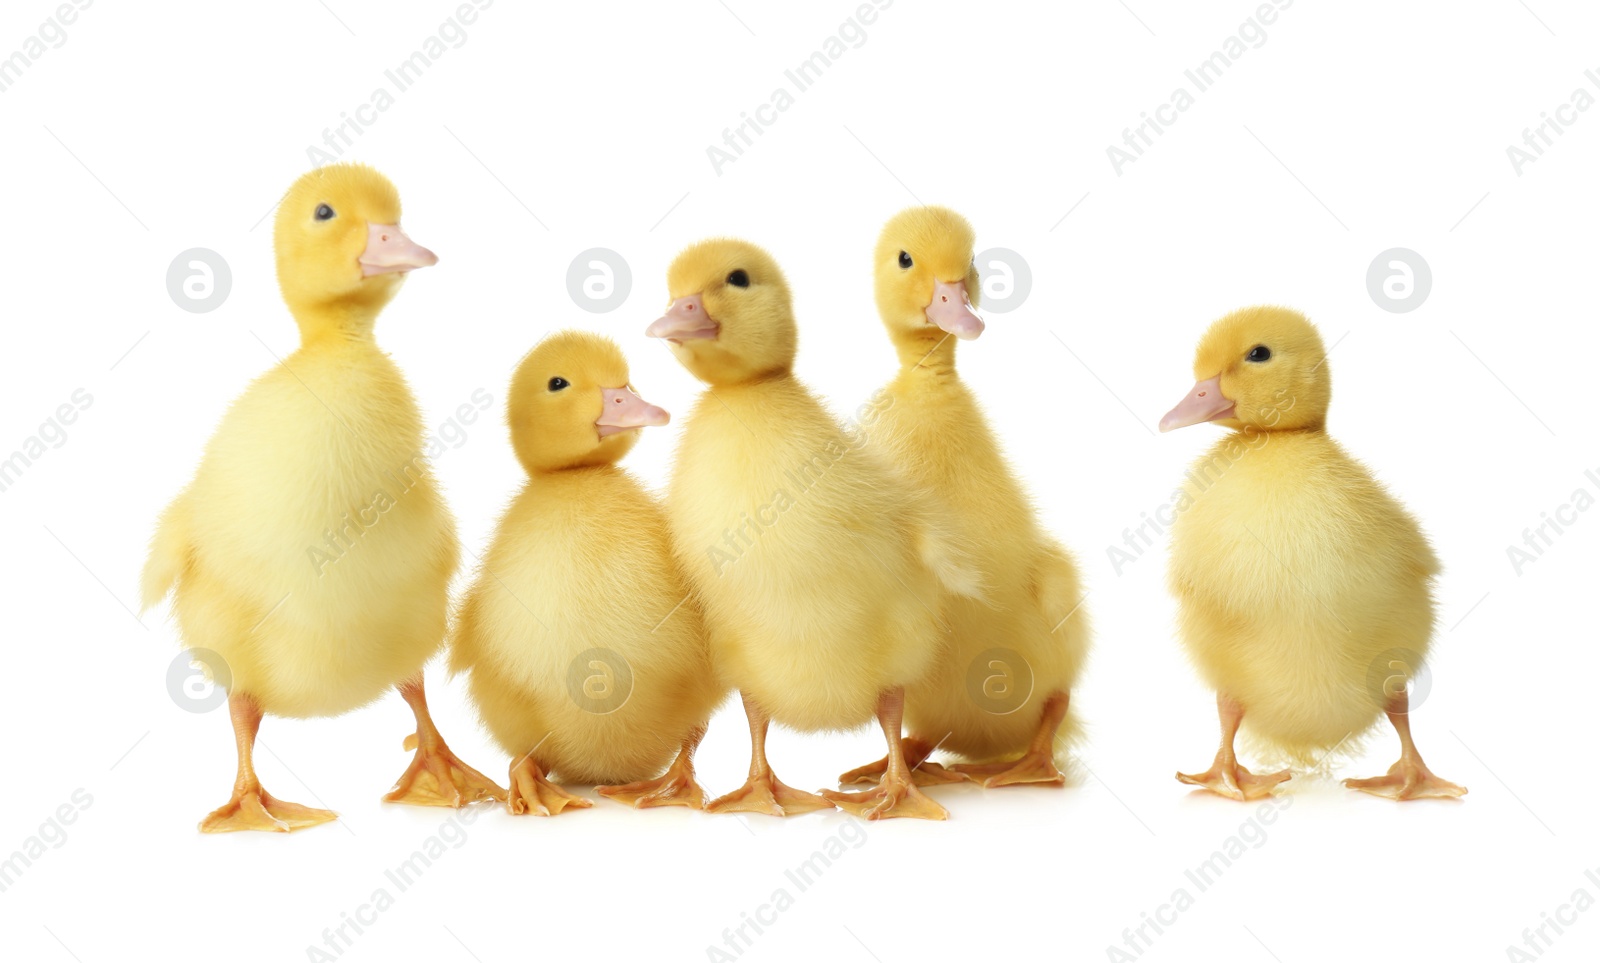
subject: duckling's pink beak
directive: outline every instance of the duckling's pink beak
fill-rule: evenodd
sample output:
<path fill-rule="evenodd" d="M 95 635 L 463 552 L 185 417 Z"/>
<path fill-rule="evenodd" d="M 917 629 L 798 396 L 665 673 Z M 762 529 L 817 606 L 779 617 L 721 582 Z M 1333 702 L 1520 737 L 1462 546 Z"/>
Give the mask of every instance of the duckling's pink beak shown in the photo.
<path fill-rule="evenodd" d="M 417 268 L 427 267 L 436 264 L 438 259 L 434 253 L 414 242 L 396 225 L 369 223 L 369 234 L 367 246 L 359 258 L 363 276 L 372 276 L 390 273 L 404 273 Z"/>
<path fill-rule="evenodd" d="M 721 326 L 707 314 L 700 293 L 675 299 L 665 314 L 650 325 L 646 332 L 647 337 L 660 338 L 679 345 L 688 340 L 717 338 Z"/>
<path fill-rule="evenodd" d="M 601 438 L 635 428 L 666 425 L 670 419 L 669 413 L 663 409 L 648 403 L 628 387 L 618 388 L 603 388 L 603 410 L 595 425 Z"/>
<path fill-rule="evenodd" d="M 1218 376 L 1198 382 L 1184 400 L 1161 418 L 1158 429 L 1164 433 L 1171 430 L 1234 416 L 1234 403 L 1223 395 Z"/>
<path fill-rule="evenodd" d="M 932 301 L 926 310 L 928 320 L 944 331 L 963 340 L 974 340 L 985 330 L 984 322 L 973 312 L 964 281 L 936 283 Z"/>

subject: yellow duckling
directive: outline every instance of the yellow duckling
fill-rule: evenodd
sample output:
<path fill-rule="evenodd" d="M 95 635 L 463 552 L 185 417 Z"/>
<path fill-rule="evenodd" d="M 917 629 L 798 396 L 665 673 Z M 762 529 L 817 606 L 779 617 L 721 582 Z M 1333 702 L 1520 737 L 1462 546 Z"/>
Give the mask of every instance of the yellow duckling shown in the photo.
<path fill-rule="evenodd" d="M 950 767 L 992 786 L 1024 783 L 1063 784 L 1064 777 L 1055 764 L 1056 751 L 1077 728 L 1068 714 L 1070 690 L 1088 653 L 1089 631 L 1078 574 L 1069 555 L 1040 529 L 1030 502 L 1004 458 L 976 400 L 955 371 L 955 341 L 978 338 L 985 326 L 971 308 L 979 282 L 973 261 L 974 231 L 961 215 L 941 207 L 917 207 L 902 212 L 886 223 L 875 249 L 877 307 L 902 363 L 870 432 L 912 483 L 934 494 L 959 528 L 988 590 L 982 601 L 947 592 L 942 600 L 951 640 L 932 672 L 907 688 L 905 719 L 909 730 L 905 751 L 920 784 L 952 781 L 943 769 L 924 760 L 936 745 L 979 762 Z M 882 762 L 846 773 L 841 782 L 860 781 L 881 770 Z"/>
<path fill-rule="evenodd" d="M 709 385 L 689 414 L 675 462 L 667 503 L 676 552 L 705 608 L 714 659 L 723 677 L 740 689 L 751 729 L 752 763 L 745 786 L 711 803 L 711 811 L 748 811 L 783 815 L 829 807 L 830 802 L 866 818 L 901 816 L 942 819 L 946 812 L 914 786 L 900 746 L 905 687 L 925 674 L 936 656 L 941 577 L 974 591 L 970 578 L 898 475 L 838 423 L 792 373 L 797 336 L 788 283 L 770 254 L 744 241 L 718 239 L 695 244 L 679 255 L 668 271 L 671 306 L 646 332 L 665 341 L 687 370 Z M 878 788 L 858 794 L 824 791 L 824 798 L 786 786 L 771 772 L 764 740 L 770 719 L 804 731 L 841 730 L 867 723 L 876 713 L 888 745 L 888 762 Z"/>
<path fill-rule="evenodd" d="M 1439 564 L 1414 518 L 1324 431 L 1331 384 L 1322 338 L 1302 315 L 1279 307 L 1255 307 L 1231 313 L 1214 323 L 1198 345 L 1194 369 L 1198 384 L 1159 424 L 1162 431 L 1210 421 L 1231 429 L 1186 475 L 1173 526 L 1169 585 L 1180 601 L 1180 633 L 1193 660 L 1217 694 L 1223 741 L 1208 772 L 1177 779 L 1239 800 L 1264 797 L 1291 773 L 1254 774 L 1236 762 L 1233 739 L 1240 729 L 1303 764 L 1360 738 L 1385 712 L 1399 735 L 1402 758 L 1382 777 L 1345 781 L 1349 787 L 1397 799 L 1462 796 L 1467 790 L 1431 774 L 1417 750 L 1410 731 L 1406 679 L 1424 664 L 1436 620 L 1431 590 Z"/>
<path fill-rule="evenodd" d="M 548 775 L 583 783 L 628 783 L 600 788 L 602 794 L 643 807 L 672 805 L 702 808 L 705 796 L 694 778 L 692 756 L 725 689 L 716 682 L 698 604 L 690 595 L 673 559 L 666 519 L 660 506 L 618 462 L 633 446 L 643 426 L 667 424 L 668 413 L 643 401 L 630 387 L 627 362 L 613 341 L 572 330 L 545 339 L 523 360 L 512 379 L 507 410 L 514 448 L 530 479 L 506 510 L 452 633 L 451 671 L 470 671 L 469 692 L 494 737 L 511 756 L 509 811 L 551 815 L 591 804 L 553 784 Z"/>
<path fill-rule="evenodd" d="M 392 183 L 371 168 L 343 163 L 307 173 L 290 188 L 276 215 L 274 241 L 281 292 L 301 331 L 302 346 L 250 385 L 223 417 L 190 484 L 163 513 L 142 578 L 143 605 L 148 608 L 170 593 L 184 644 L 214 652 L 226 669 L 230 712 L 236 736 L 239 767 L 231 799 L 200 823 L 202 832 L 295 830 L 337 818 L 334 813 L 278 800 L 264 791 L 252 765 L 254 739 L 264 713 L 293 717 L 331 716 L 358 708 L 397 686 L 416 716 L 416 754 L 389 801 L 455 806 L 504 792 L 454 757 L 428 716 L 422 667 L 444 642 L 448 584 L 459 555 L 452 517 L 435 487 L 423 452 L 423 422 L 401 372 L 373 340 L 374 322 L 410 271 L 438 260 L 400 231 L 400 199 Z"/>

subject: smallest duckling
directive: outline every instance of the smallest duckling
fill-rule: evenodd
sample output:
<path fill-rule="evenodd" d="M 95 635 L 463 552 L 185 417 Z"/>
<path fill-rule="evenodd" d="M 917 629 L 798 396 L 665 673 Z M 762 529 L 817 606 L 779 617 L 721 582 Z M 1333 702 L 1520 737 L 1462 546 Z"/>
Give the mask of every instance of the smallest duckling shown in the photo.
<path fill-rule="evenodd" d="M 492 735 L 511 756 L 509 811 L 550 815 L 592 804 L 552 781 L 601 785 L 599 793 L 641 808 L 670 805 L 704 808 L 704 793 L 694 779 L 692 756 L 725 689 L 715 680 L 698 601 L 691 596 L 671 553 L 666 519 L 657 501 L 617 462 L 634 446 L 642 427 L 666 425 L 669 413 L 644 401 L 630 386 L 627 362 L 614 342 L 596 335 L 568 330 L 549 337 L 527 355 L 514 374 L 508 398 L 508 418 L 513 447 L 529 478 L 505 512 L 459 615 L 451 640 L 450 671 L 470 673 L 468 691 Z"/>

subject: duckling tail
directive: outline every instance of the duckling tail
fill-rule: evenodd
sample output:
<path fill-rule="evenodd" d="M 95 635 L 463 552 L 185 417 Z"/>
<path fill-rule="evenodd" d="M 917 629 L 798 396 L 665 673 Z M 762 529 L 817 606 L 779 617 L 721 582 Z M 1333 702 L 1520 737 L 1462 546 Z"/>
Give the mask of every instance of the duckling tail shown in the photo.
<path fill-rule="evenodd" d="M 183 501 L 180 495 L 163 513 L 151 542 L 150 551 L 141 576 L 141 613 L 160 602 L 172 590 L 187 562 L 189 551 L 188 534 Z"/>
<path fill-rule="evenodd" d="M 474 666 L 483 664 L 484 656 L 481 640 L 485 629 L 481 584 L 486 575 L 492 576 L 485 561 L 481 560 L 469 588 L 451 618 L 446 643 L 446 665 L 447 677 L 453 679 L 459 675 L 471 672 Z"/>

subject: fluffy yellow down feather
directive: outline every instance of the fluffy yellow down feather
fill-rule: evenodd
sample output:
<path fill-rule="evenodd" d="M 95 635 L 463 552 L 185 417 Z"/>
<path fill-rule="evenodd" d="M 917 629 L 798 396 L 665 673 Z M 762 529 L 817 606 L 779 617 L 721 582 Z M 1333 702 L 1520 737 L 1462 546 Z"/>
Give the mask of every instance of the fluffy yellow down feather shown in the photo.
<path fill-rule="evenodd" d="M 676 552 L 705 608 L 715 661 L 722 676 L 744 694 L 754 727 L 764 733 L 766 716 L 804 731 L 850 729 L 871 720 L 886 692 L 916 681 L 933 665 L 943 633 L 937 614 L 943 577 L 959 590 L 976 591 L 975 580 L 913 489 L 857 435 L 847 433 L 791 372 L 797 341 L 788 283 L 770 254 L 746 241 L 712 240 L 691 246 L 674 261 L 667 276 L 674 307 L 652 329 L 694 375 L 709 385 L 685 420 L 667 501 Z M 750 788 L 768 776 L 758 738 Z M 888 816 L 898 797 L 866 814 Z M 894 708 L 894 744 L 898 749 L 899 711 Z M 813 796 L 793 803 L 815 808 Z"/>
<path fill-rule="evenodd" d="M 404 376 L 373 339 L 373 322 L 404 281 L 401 272 L 364 277 L 356 264 L 368 242 L 368 223 L 399 224 L 400 202 L 392 183 L 368 167 L 335 164 L 302 177 L 280 204 L 275 233 L 280 286 L 302 332 L 302 346 L 254 381 L 230 407 L 208 444 L 194 479 L 163 513 L 143 576 L 143 604 L 149 608 L 170 591 L 184 644 L 214 650 L 226 660 L 236 689 L 251 694 L 267 713 L 293 717 L 337 715 L 372 701 L 418 670 L 444 643 L 448 584 L 459 559 L 454 523 L 422 456 L 424 422 Z M 311 211 L 326 202 L 338 216 L 318 222 Z"/>
<path fill-rule="evenodd" d="M 232 798 L 200 824 L 203 832 L 250 830 L 285 832 L 332 820 L 335 814 L 275 799 L 263 789 L 252 767 L 253 744 L 263 714 L 299 717 L 341 715 L 397 687 L 416 715 L 415 756 L 388 801 L 453 806 L 500 795 L 499 787 L 455 758 L 427 715 L 421 669 L 444 642 L 448 585 L 459 559 L 453 519 L 437 489 L 424 455 L 422 417 L 402 374 L 373 339 L 374 322 L 411 270 L 438 260 L 400 231 L 400 199 L 392 183 L 369 167 L 341 163 L 310 172 L 295 182 L 278 206 L 274 237 L 280 290 L 301 331 L 301 347 L 253 382 L 229 409 L 210 440 L 194 478 L 162 514 L 142 578 L 142 603 L 149 608 L 169 593 L 184 645 L 213 651 L 226 665 L 231 717 L 238 745 L 238 768 Z"/>
<path fill-rule="evenodd" d="M 1458 795 L 1463 791 L 1428 774 L 1410 741 L 1404 683 L 1428 658 L 1435 619 L 1432 583 L 1439 564 L 1414 518 L 1324 431 L 1331 379 L 1322 339 L 1306 318 L 1285 308 L 1262 307 L 1240 310 L 1218 320 L 1200 341 L 1194 366 L 1197 387 L 1163 422 L 1162 430 L 1210 420 L 1233 430 L 1195 463 L 1185 478 L 1171 535 L 1170 587 L 1179 600 L 1181 641 L 1203 677 L 1218 693 L 1225 730 L 1220 770 L 1233 768 L 1230 722 L 1271 751 L 1304 765 L 1355 743 L 1387 711 L 1400 732 L 1404 754 L 1391 795 Z M 1232 795 L 1257 795 L 1288 774 L 1260 777 L 1245 772 L 1233 786 L 1215 766 L 1211 779 L 1185 778 Z"/>
<path fill-rule="evenodd" d="M 974 231 L 961 215 L 941 207 L 915 207 L 899 213 L 885 225 L 875 248 L 874 263 L 878 309 L 902 364 L 885 391 L 880 414 L 867 431 L 912 483 L 933 494 L 959 532 L 988 591 L 981 601 L 946 591 L 940 601 L 949 627 L 949 644 L 930 673 L 907 688 L 906 723 L 920 751 L 935 745 L 979 762 L 1021 756 L 1039 731 L 1047 700 L 1057 695 L 1063 704 L 1047 711 L 1066 713 L 1065 701 L 1086 659 L 1091 635 L 1077 568 L 1065 550 L 1039 528 L 1032 505 L 1006 461 L 974 395 L 954 369 L 957 338 L 976 337 L 982 325 L 958 304 L 944 304 L 976 328 L 944 330 L 936 323 L 940 298 L 978 300 L 979 282 L 973 261 Z M 1043 759 L 1032 761 L 1033 774 L 976 771 L 993 782 L 1056 782 L 1061 775 Z M 1070 714 L 1059 725 L 1047 721 L 1046 756 L 1062 756 L 1077 726 Z"/>
<path fill-rule="evenodd" d="M 469 692 L 496 741 L 513 757 L 511 809 L 558 812 L 574 798 L 543 782 L 545 772 L 578 783 L 628 783 L 653 778 L 688 743 L 684 764 L 726 689 L 718 683 L 709 657 L 699 603 L 690 594 L 673 558 L 664 510 L 630 474 L 616 465 L 640 435 L 637 426 L 601 435 L 607 388 L 617 404 L 641 405 L 629 388 L 628 367 L 619 349 L 608 338 L 563 331 L 543 341 L 521 363 L 512 382 L 507 408 L 512 440 L 529 478 L 503 515 L 452 632 L 451 670 L 470 671 Z M 663 782 L 623 798 L 640 805 L 701 804 L 699 788 L 689 781 Z M 524 759 L 538 766 L 538 773 L 517 774 Z"/>

